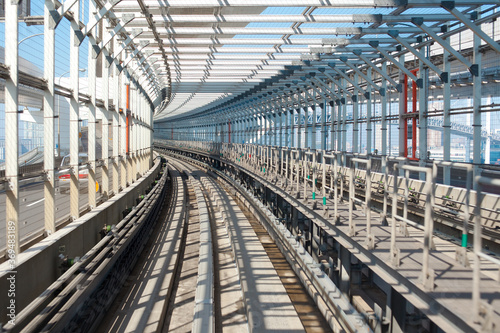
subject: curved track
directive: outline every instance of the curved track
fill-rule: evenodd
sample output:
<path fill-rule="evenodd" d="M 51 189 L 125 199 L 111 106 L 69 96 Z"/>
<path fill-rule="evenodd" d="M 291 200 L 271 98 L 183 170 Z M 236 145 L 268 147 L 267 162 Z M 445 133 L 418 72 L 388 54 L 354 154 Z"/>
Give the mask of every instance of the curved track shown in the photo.
<path fill-rule="evenodd" d="M 144 254 L 134 269 L 98 331 L 129 332 L 220 332 L 227 331 L 236 332 L 284 330 L 298 332 L 302 331 L 329 330 L 329 326 L 279 251 L 265 231 L 245 208 L 239 206 L 231 195 L 206 172 L 193 165 L 169 157 L 173 189 L 167 211 L 163 213 Z"/>

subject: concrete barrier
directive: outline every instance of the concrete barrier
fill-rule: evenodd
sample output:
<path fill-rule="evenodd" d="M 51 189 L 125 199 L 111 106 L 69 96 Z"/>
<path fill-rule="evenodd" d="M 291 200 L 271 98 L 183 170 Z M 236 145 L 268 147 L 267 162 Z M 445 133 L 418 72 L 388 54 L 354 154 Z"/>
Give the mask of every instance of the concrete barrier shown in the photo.
<path fill-rule="evenodd" d="M 122 191 L 99 206 L 18 255 L 17 264 L 13 274 L 8 261 L 0 265 L 0 323 L 7 323 L 10 319 L 7 315 L 11 300 L 15 300 L 15 308 L 14 313 L 18 313 L 40 294 L 61 275 L 59 254 L 66 255 L 70 258 L 81 257 L 95 245 L 99 242 L 100 238 L 99 232 L 104 225 L 116 224 L 123 218 L 122 211 L 136 206 L 136 200 L 153 183 L 161 168 L 161 160 L 157 158 L 153 166 L 144 176 Z M 12 280 L 7 280 L 12 274 L 15 278 L 14 296 L 8 296 Z"/>

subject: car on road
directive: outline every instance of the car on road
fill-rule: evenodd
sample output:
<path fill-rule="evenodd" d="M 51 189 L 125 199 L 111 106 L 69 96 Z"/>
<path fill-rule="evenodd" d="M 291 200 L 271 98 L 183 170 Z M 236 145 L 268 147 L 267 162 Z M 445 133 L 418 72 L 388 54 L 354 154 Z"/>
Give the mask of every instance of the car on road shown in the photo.
<path fill-rule="evenodd" d="M 57 174 L 58 184 L 60 192 L 64 192 L 69 190 L 71 181 L 70 166 L 70 155 L 67 155 L 62 159 L 60 168 Z M 87 187 L 88 185 L 88 168 L 87 164 L 88 160 L 88 155 L 84 153 L 79 153 L 79 180 L 80 186 Z"/>

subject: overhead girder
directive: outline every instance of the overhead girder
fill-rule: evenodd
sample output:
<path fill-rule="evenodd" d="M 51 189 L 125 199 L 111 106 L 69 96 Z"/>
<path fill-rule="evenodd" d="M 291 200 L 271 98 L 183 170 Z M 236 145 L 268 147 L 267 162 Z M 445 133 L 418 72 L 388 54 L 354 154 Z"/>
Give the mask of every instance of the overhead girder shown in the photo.
<path fill-rule="evenodd" d="M 156 25 L 163 25 L 166 23 L 210 23 L 214 24 L 225 23 L 267 22 L 282 22 L 286 23 L 290 22 L 305 23 L 371 23 L 396 22 L 411 22 L 412 15 L 393 15 L 371 14 L 355 14 L 319 15 L 308 14 L 300 15 L 281 15 L 277 16 L 271 15 L 250 15 L 228 14 L 206 15 L 174 15 L 165 16 L 157 15 L 153 15 L 152 19 Z M 455 16 L 451 14 L 428 14 L 426 18 L 431 21 L 448 21 L 454 19 Z M 142 26 L 147 23 L 145 18 L 140 18 L 135 21 L 134 25 L 138 26 Z"/>
<path fill-rule="evenodd" d="M 358 1 L 336 0 L 276 0 L 271 4 L 275 7 L 307 7 L 350 8 L 363 8 L 404 7 L 408 6 L 413 7 L 427 7 L 440 4 L 441 0 L 364 0 Z M 269 0 L 254 0 L 250 1 L 242 0 L 227 0 L 223 1 L 215 0 L 198 0 L 195 5 L 200 8 L 209 7 L 264 7 L 269 6 Z M 458 0 L 454 2 L 459 6 L 469 6 L 489 4 L 496 4 L 493 0 L 484 1 L 478 0 Z M 168 7 L 173 8 L 192 8 L 183 0 L 168 0 Z M 152 7 L 157 6 L 157 1 L 152 0 L 144 1 L 145 6 Z M 127 9 L 133 10 L 139 7 L 132 3 L 128 3 Z M 124 11 L 125 7 L 118 10 Z"/>
<path fill-rule="evenodd" d="M 330 50 L 336 51 L 335 50 L 341 51 L 343 46 L 354 45 L 367 44 L 367 39 L 362 38 L 358 39 L 339 38 L 292 38 L 288 37 L 278 38 L 267 38 L 263 40 L 262 38 L 245 38 L 211 37 L 167 37 L 162 40 L 163 45 L 169 47 L 173 46 L 176 47 L 180 45 L 264 45 L 318 45 L 337 45 L 337 47 Z M 378 40 L 382 44 L 393 44 L 396 42 L 391 38 L 383 37 Z M 151 40 L 150 47 L 158 49 L 158 44 Z M 408 38 L 408 42 L 415 42 L 417 38 Z M 144 37 L 145 35 L 138 38 L 149 39 Z M 331 46 L 325 46 L 325 48 L 331 48 Z"/>
<path fill-rule="evenodd" d="M 219 27 L 215 28 L 209 27 L 170 27 L 166 28 L 158 29 L 158 32 L 162 38 L 168 38 L 169 35 L 207 35 L 211 36 L 216 35 L 345 35 L 354 36 L 358 35 L 387 34 L 392 28 L 373 28 L 351 27 L 325 28 L 252 28 L 244 27 L 240 28 L 228 27 Z M 419 28 L 411 27 L 402 27 L 397 29 L 402 33 L 412 34 L 420 32 Z M 154 37 L 151 32 L 144 32 L 143 38 Z M 438 32 L 440 29 L 429 27 L 428 29 L 433 32 Z"/>
<path fill-rule="evenodd" d="M 130 2 L 122 2 L 115 12 L 122 15 L 139 11 L 145 16 L 138 17 L 129 23 L 129 27 L 154 26 L 154 31 L 144 32 L 137 40 L 149 39 L 151 33 L 154 38 L 145 49 L 158 50 L 155 54 L 167 54 L 171 59 L 158 69 L 157 75 L 167 77 L 169 82 L 173 79 L 177 82 L 187 83 L 187 87 L 177 84 L 169 86 L 176 91 L 186 91 L 191 84 L 200 82 L 193 94 L 173 95 L 187 100 L 176 102 L 176 114 L 191 109 L 191 114 L 207 110 L 232 99 L 243 91 L 262 82 L 266 77 L 279 75 L 280 66 L 299 64 L 305 60 L 318 72 L 318 77 L 308 78 L 310 88 L 315 89 L 332 98 L 336 97 L 328 87 L 322 84 L 331 80 L 325 75 L 336 76 L 328 69 L 325 74 L 318 70 L 325 66 L 324 62 L 334 62 L 339 71 L 341 66 L 349 79 L 354 72 L 381 94 L 386 93 L 379 85 L 380 76 L 401 92 L 401 85 L 380 69 L 381 64 L 389 60 L 387 55 L 396 59 L 400 53 L 410 52 L 445 81 L 446 73 L 435 66 L 418 51 L 427 43 L 414 37 L 399 38 L 400 34 L 422 34 L 425 28 L 439 37 L 442 30 L 434 22 L 461 22 L 470 14 L 454 13 L 456 7 L 477 6 L 495 2 L 469 1 L 445 2 L 428 0 L 414 1 L 363 1 L 354 3 L 333 1 L 306 1 L 317 4 L 310 7 L 375 8 L 392 7 L 396 9 L 389 14 L 314 15 L 313 10 L 307 10 L 301 15 L 259 15 L 269 5 L 263 1 L 228 0 L 223 2 L 212 0 L 198 1 L 195 6 L 216 9 L 213 15 L 180 15 L 180 9 L 192 7 L 180 0 L 168 1 L 168 8 L 159 8 L 155 2 L 142 0 L 137 4 Z M 246 28 L 237 24 L 248 22 L 294 22 L 293 27 L 277 28 Z M 409 15 L 404 13 L 407 8 L 434 8 L 438 6 L 448 7 L 448 13 L 442 14 Z M 232 95 L 212 94 L 201 97 L 199 91 L 216 92 L 216 84 L 236 83 L 237 87 Z M 222 35 L 276 34 L 282 34 L 284 38 L 242 38 Z M 354 23 L 353 27 L 314 28 L 314 23 Z M 345 77 L 347 94 L 352 94 L 353 88 L 359 91 L 368 89 L 360 83 L 355 88 Z M 379 50 L 368 46 L 373 40 L 372 36 L 361 37 L 368 33 L 382 35 L 378 40 Z M 304 1 L 277 1 L 272 5 L 290 7 L 297 3 L 304 7 Z M 323 32 L 331 36 L 337 34 L 348 34 L 356 37 L 316 38 Z M 414 23 L 421 17 L 430 24 L 424 28 Z M 471 18 L 466 24 L 472 24 L 477 27 L 482 21 Z M 404 51 L 391 52 L 396 44 L 403 45 Z M 230 45 L 255 45 L 255 48 L 237 48 Z M 238 14 L 239 7 L 245 10 L 250 9 L 250 14 Z M 398 27 L 397 23 L 411 23 L 415 26 Z M 374 74 L 368 78 L 365 73 L 369 67 Z M 321 53 L 321 58 L 316 62 L 314 53 Z M 186 33 L 193 33 L 191 38 L 182 35 Z M 307 38 L 292 38 L 301 34 Z M 295 53 L 311 53 L 312 55 L 300 55 Z M 399 65 L 391 61 L 393 69 Z M 163 33 L 173 33 L 164 38 Z M 355 47 L 344 47 L 352 43 Z M 243 61 L 249 68 L 242 66 Z M 269 48 L 262 45 L 274 45 Z M 252 59 L 258 60 L 251 64 Z M 311 32 L 311 38 L 306 37 Z M 474 69 L 474 63 L 469 68 Z M 327 58 L 341 61 L 332 61 Z"/>
<path fill-rule="evenodd" d="M 380 53 L 407 76 L 417 83 L 417 86 L 421 88 L 423 85 L 422 79 L 419 79 L 410 71 L 402 64 L 391 55 L 390 55 L 385 51 L 381 49 L 380 49 L 379 45 L 377 41 L 373 41 L 369 44 L 374 48 L 377 49 Z"/>
<path fill-rule="evenodd" d="M 341 76 L 347 81 L 351 84 L 351 86 L 355 88 L 359 93 L 364 94 L 366 91 L 360 87 L 357 83 L 352 80 L 349 75 L 348 75 L 343 71 L 339 69 L 335 66 L 335 63 L 329 62 L 328 65 L 331 68 L 337 73 Z M 353 101 L 357 101 L 355 100 L 357 98 L 357 94 L 350 96 L 354 99 L 353 100 Z"/>
<path fill-rule="evenodd" d="M 310 52 L 309 48 L 301 45 L 288 45 L 282 48 L 278 46 L 266 47 L 255 47 L 249 48 L 233 47 L 227 47 L 222 45 L 219 47 L 215 46 L 195 47 L 174 47 L 167 51 L 168 54 L 204 54 L 205 56 L 209 53 L 275 53 L 301 53 Z"/>
<path fill-rule="evenodd" d="M 376 84 L 373 77 L 368 77 L 359 67 L 354 65 L 357 62 L 349 60 L 353 57 L 361 60 L 356 65 L 364 65 L 366 69 L 370 68 L 377 74 L 392 84 L 399 91 L 401 91 L 401 84 L 395 82 L 387 73 L 383 73 L 382 69 L 376 65 L 388 60 L 394 65 L 407 74 L 412 74 L 411 72 L 407 73 L 403 68 L 398 67 L 398 65 L 402 65 L 391 55 L 385 50 L 379 46 L 381 48 L 374 47 L 376 51 L 383 55 L 383 60 L 370 59 L 370 57 L 379 58 L 380 56 L 372 52 L 368 53 L 369 48 L 344 49 L 343 52 L 353 52 L 346 57 L 342 57 L 341 55 L 334 55 L 330 58 L 337 58 L 342 62 L 336 62 L 334 70 L 348 82 L 351 88 L 355 88 L 359 92 L 363 93 L 366 98 L 366 93 L 370 93 L 353 82 L 349 75 L 340 69 L 338 64 L 343 63 L 345 69 L 349 69 L 351 72 L 355 73 L 365 80 L 369 86 L 374 88 L 379 92 L 381 96 L 385 93 L 384 89 Z M 327 90 L 328 86 L 318 77 L 307 77 L 302 81 L 310 80 L 309 85 L 303 86 L 299 86 L 302 90 L 305 89 L 304 93 L 312 100 L 312 97 L 307 90 L 308 89 L 314 90 L 325 98 L 330 98 L 339 97 L 339 95 L 332 94 L 332 91 Z M 424 62 L 425 65 L 433 70 L 443 79 L 443 72 L 441 71 L 429 61 L 425 58 L 420 59 L 421 53 L 417 51 L 418 45 L 414 47 L 409 44 L 411 43 L 405 41 L 408 39 L 398 40 L 399 36 L 394 35 L 394 31 L 400 31 L 400 29 L 394 29 L 392 28 L 387 30 L 387 33 L 393 37 L 392 44 L 398 43 L 403 45 L 407 51 L 411 52 L 419 59 Z M 308 63 L 318 70 L 324 77 L 329 78 L 325 75 L 331 75 L 327 72 L 321 72 L 319 67 L 322 62 L 324 67 L 324 61 L 327 56 L 322 56 L 320 61 L 316 64 L 314 60 Z M 267 106 L 271 106 L 275 110 L 281 105 L 275 100 L 266 100 Z M 297 95 L 296 99 L 292 98 L 295 103 L 309 102 L 304 100 L 304 97 Z M 212 68 L 208 68 L 206 66 L 207 72 L 217 72 Z M 419 80 L 416 76 L 408 75 L 409 76 L 417 81 Z M 339 82 L 331 81 L 336 85 L 341 86 Z M 346 87 L 345 89 L 349 95 L 353 96 Z M 310 51 L 316 51 L 315 47 L 313 48 L 309 48 Z M 412 43 L 417 43 L 419 39 L 415 39 Z M 322 46 L 322 50 L 328 47 Z M 367 43 L 368 39 L 362 42 Z M 189 42 L 187 38 L 185 42 Z M 258 53 L 257 49 L 254 53 Z M 226 96 L 226 98 L 230 98 L 230 96 Z M 307 58 L 303 56 L 302 59 Z M 266 73 L 265 70 L 262 74 Z M 194 50 L 198 50 L 195 47 Z M 197 70 L 193 68 L 192 70 Z"/>
<path fill-rule="evenodd" d="M 377 90 L 381 95 L 385 94 L 385 89 L 377 85 L 373 82 L 372 78 L 369 77 L 358 68 L 349 63 L 346 58 L 342 58 L 341 56 L 340 60 L 345 63 L 348 67 L 360 76 L 369 84 Z"/>
<path fill-rule="evenodd" d="M 462 23 L 470 29 L 475 34 L 492 47 L 495 51 L 500 53 L 500 44 L 495 41 L 490 37 L 479 27 L 473 22 L 472 22 L 471 18 L 466 17 L 465 15 L 456 8 L 456 1 L 441 1 L 441 7 L 448 11 L 456 18 Z M 477 20 L 477 17 L 473 18 Z"/>
<path fill-rule="evenodd" d="M 452 47 L 449 43 L 439 36 L 427 26 L 424 23 L 424 19 L 421 17 L 413 17 L 412 23 L 419 27 L 436 42 L 449 52 L 467 67 L 473 76 L 478 76 L 479 72 L 479 68 L 477 64 L 473 64 Z"/>
<path fill-rule="evenodd" d="M 405 39 L 400 37 L 399 35 L 399 31 L 398 30 L 394 30 L 389 32 L 389 36 L 390 35 L 395 39 L 409 51 L 416 57 L 421 61 L 428 67 L 434 71 L 440 78 L 442 82 L 447 82 L 448 80 L 448 73 L 443 72 L 428 59 L 424 56 L 422 56 L 422 53 L 413 47 L 407 42 L 406 43 Z"/>

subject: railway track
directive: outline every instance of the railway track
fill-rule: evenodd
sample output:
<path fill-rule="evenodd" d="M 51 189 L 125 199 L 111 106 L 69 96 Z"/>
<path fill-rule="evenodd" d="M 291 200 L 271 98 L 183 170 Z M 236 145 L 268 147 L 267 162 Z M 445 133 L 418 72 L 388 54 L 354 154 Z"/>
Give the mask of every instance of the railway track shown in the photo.
<path fill-rule="evenodd" d="M 229 191 L 198 166 L 170 158 L 158 183 L 144 199 L 117 226 L 112 228 L 92 250 L 75 263 L 43 294 L 21 313 L 15 326 L 4 328 L 10 332 L 60 331 L 65 332 L 214 332 L 235 331 L 262 332 L 275 330 L 296 331 L 328 331 L 334 326 L 341 327 L 329 310 L 326 320 L 293 271 L 258 221 Z"/>
<path fill-rule="evenodd" d="M 79 259 L 75 258 L 71 259 L 65 258 L 60 262 L 62 274 L 51 286 L 18 314 L 15 325 L 9 324 L 2 328 L 9 332 L 47 332 L 51 331 L 66 332 L 87 332 L 95 330 L 96 326 L 102 319 L 141 252 L 157 219 L 158 214 L 163 208 L 165 195 L 170 187 L 167 183 L 167 170 L 165 164 L 163 170 L 146 196 L 115 226 L 109 226 L 102 235 L 102 239 L 88 252 Z"/>

